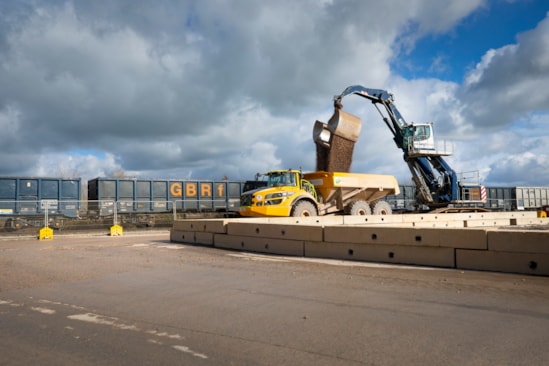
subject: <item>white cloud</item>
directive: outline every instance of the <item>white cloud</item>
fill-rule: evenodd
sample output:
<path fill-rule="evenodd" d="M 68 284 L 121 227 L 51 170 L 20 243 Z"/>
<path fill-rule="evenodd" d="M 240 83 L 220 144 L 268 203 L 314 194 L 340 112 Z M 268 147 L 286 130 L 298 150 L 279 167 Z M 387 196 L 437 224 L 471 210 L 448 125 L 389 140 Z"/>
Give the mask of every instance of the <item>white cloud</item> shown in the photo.
<path fill-rule="evenodd" d="M 464 111 L 465 116 L 475 122 L 478 129 L 485 129 L 504 128 L 514 121 L 533 111 L 549 111 L 549 91 L 545 86 L 549 81 L 549 18 L 545 17 L 536 28 L 518 35 L 516 44 L 509 45 L 496 49 L 488 50 L 476 67 L 466 76 L 463 86 L 459 92 L 459 99 L 468 107 Z"/>
<path fill-rule="evenodd" d="M 114 173 L 119 173 L 123 172 L 128 176 L 135 176 L 136 172 L 124 171 L 115 157 L 111 154 L 107 154 L 103 156 L 98 156 L 90 154 L 66 153 L 42 153 L 37 159 L 24 173 L 25 175 L 36 176 L 53 177 L 74 178 L 81 177 L 84 179 L 90 179 L 100 176 L 110 176 Z"/>

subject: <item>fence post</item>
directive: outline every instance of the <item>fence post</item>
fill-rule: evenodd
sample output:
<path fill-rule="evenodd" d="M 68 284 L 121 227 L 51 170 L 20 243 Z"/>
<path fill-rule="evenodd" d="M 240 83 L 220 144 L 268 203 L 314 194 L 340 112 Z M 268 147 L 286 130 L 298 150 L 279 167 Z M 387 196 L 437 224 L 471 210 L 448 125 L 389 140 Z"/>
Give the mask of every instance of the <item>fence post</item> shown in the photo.
<path fill-rule="evenodd" d="M 116 201 L 114 201 L 113 206 L 113 226 L 116 225 L 118 225 L 117 210 L 118 206 L 118 202 Z"/>

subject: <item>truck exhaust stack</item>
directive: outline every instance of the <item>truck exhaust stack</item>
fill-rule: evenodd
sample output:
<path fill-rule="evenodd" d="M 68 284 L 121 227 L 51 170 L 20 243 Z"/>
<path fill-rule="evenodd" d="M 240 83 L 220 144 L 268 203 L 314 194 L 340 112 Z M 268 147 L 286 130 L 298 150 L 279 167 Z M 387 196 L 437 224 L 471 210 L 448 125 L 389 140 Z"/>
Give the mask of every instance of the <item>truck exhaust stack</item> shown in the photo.
<path fill-rule="evenodd" d="M 327 124 L 320 121 L 316 121 L 313 129 L 313 139 L 317 146 L 317 171 L 336 172 L 349 172 L 352 162 L 352 157 L 355 143 L 360 135 L 361 125 L 361 119 L 336 107 L 334 113 Z"/>

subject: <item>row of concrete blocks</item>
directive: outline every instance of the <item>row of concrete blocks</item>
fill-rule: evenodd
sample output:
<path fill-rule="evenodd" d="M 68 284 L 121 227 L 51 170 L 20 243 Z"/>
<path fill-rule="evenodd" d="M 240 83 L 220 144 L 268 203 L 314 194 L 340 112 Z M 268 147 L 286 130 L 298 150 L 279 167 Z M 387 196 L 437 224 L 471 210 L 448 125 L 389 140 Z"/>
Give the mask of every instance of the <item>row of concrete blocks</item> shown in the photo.
<path fill-rule="evenodd" d="M 346 216 L 314 218 L 226 219 L 182 220 L 176 221 L 171 231 L 171 241 L 176 242 L 212 246 L 219 248 L 283 255 L 338 259 L 476 270 L 481 270 L 549 276 L 549 218 L 523 217 L 524 212 L 508 213 L 508 219 L 490 214 L 480 218 L 476 213 L 468 221 L 487 220 L 485 225 L 463 225 L 463 214 L 443 214 L 444 220 L 428 216 L 400 215 L 401 225 L 395 225 L 387 215 L 383 224 L 377 222 L 346 224 L 336 223 Z M 534 225 L 527 229 L 520 229 L 515 225 Z M 427 219 L 434 219 L 439 226 L 432 226 Z M 462 222 L 462 227 L 452 226 L 455 220 Z M 405 216 L 416 216 L 416 221 L 409 221 Z M 507 220 L 506 224 L 500 225 L 498 220 Z M 360 222 L 360 216 L 353 219 Z M 540 225 L 538 230 L 532 229 Z"/>

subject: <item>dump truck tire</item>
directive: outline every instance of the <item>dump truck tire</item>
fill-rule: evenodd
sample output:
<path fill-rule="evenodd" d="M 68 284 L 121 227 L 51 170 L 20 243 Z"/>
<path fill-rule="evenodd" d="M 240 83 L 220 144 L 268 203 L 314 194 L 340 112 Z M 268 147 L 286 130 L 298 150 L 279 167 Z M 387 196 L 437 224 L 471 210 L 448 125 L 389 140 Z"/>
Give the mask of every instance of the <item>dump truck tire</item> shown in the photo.
<path fill-rule="evenodd" d="M 358 201 L 351 202 L 346 208 L 346 214 L 349 215 L 370 215 L 372 214 L 372 210 L 369 204 L 365 201 L 361 200 L 356 200 Z"/>
<path fill-rule="evenodd" d="M 292 217 L 296 217 L 317 216 L 317 210 L 316 208 L 311 202 L 307 201 L 299 201 L 295 206 L 292 211 Z"/>
<path fill-rule="evenodd" d="M 385 201 L 377 201 L 373 206 L 372 210 L 374 215 L 391 215 L 392 213 L 392 209 L 389 203 Z"/>

